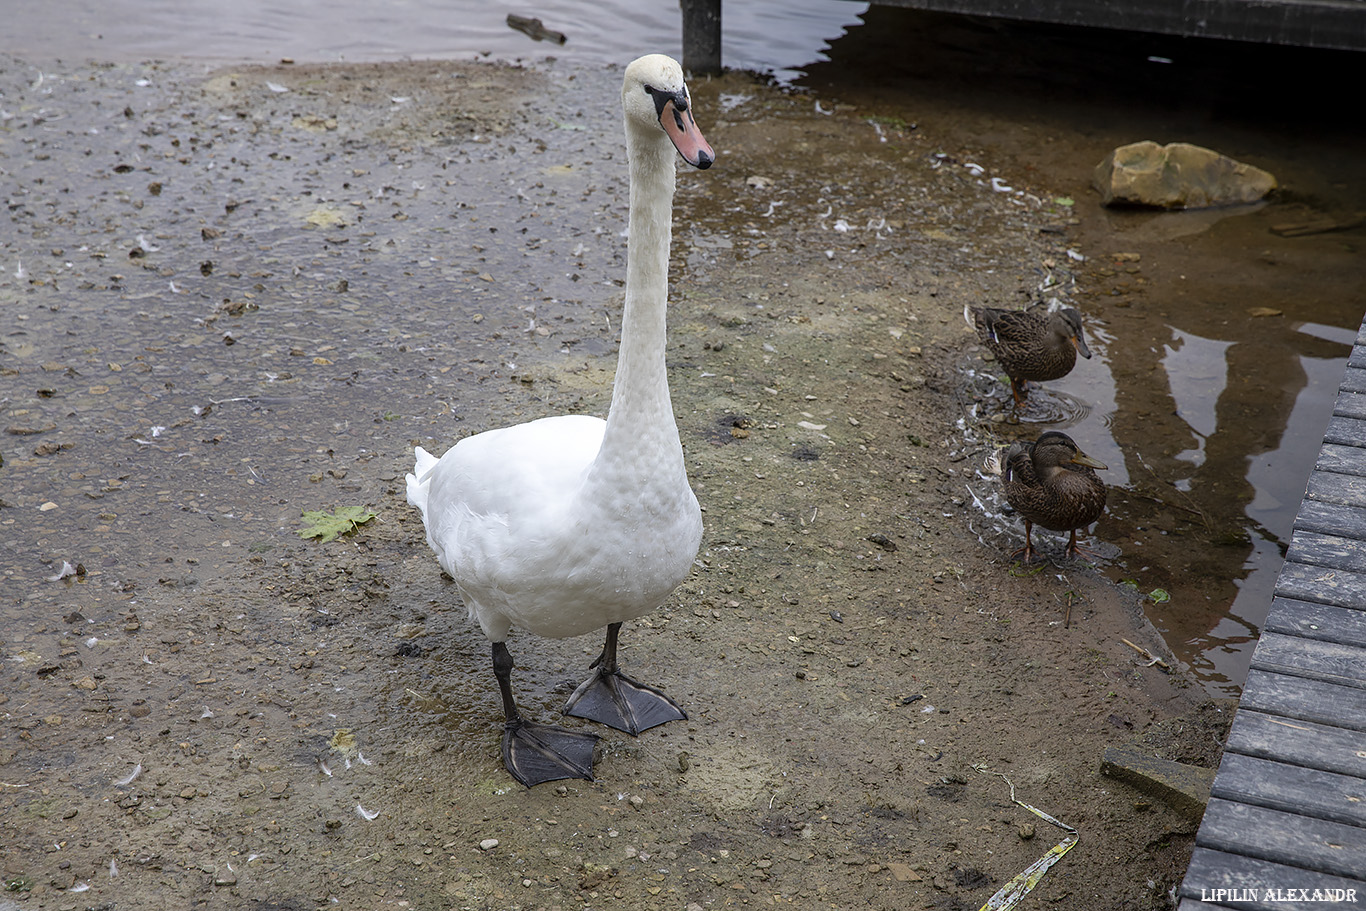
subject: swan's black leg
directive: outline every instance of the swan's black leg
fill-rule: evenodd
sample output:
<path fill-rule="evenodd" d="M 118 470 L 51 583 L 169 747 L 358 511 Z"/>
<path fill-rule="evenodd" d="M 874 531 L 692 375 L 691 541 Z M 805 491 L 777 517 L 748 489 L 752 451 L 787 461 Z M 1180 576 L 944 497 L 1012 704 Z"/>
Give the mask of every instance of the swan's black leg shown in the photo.
<path fill-rule="evenodd" d="M 549 781 L 571 778 L 592 779 L 593 752 L 598 735 L 573 731 L 557 726 L 527 721 L 520 716 L 511 691 L 510 679 L 514 662 L 504 642 L 494 642 L 492 648 L 492 661 L 503 702 L 506 722 L 502 743 L 502 749 L 505 766 L 511 775 L 527 787 Z"/>
<path fill-rule="evenodd" d="M 604 649 L 592 665 L 594 672 L 570 697 L 565 708 L 565 714 L 597 721 L 634 735 L 650 728 L 670 721 L 687 719 L 686 713 L 669 697 L 660 690 L 627 677 L 619 671 L 617 663 L 617 646 L 621 622 L 608 625 Z"/>

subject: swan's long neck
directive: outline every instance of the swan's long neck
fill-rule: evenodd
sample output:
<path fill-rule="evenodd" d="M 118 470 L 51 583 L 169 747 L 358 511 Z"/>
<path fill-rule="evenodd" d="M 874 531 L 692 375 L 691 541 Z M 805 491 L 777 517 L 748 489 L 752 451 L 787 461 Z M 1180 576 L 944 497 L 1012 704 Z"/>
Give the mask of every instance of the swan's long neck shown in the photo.
<path fill-rule="evenodd" d="M 667 281 L 675 174 L 674 149 L 662 131 L 647 131 L 628 121 L 626 128 L 630 177 L 627 280 L 617 371 L 600 460 L 622 452 L 655 453 L 681 463 L 681 451 L 671 406 L 665 364 Z"/>

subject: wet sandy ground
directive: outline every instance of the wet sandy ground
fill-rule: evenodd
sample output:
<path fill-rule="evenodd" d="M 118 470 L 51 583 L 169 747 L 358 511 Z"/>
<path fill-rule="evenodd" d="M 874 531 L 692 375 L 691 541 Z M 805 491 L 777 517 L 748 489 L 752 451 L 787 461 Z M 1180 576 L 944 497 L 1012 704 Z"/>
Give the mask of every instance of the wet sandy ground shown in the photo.
<path fill-rule="evenodd" d="M 607 407 L 624 268 L 624 162 L 616 110 L 619 71 L 428 64 L 201 73 L 172 65 L 37 69 L 5 60 L 3 149 L 12 234 L 3 247 L 3 426 L 0 798 L 6 909 L 183 906 L 226 908 L 918 907 L 974 908 L 1063 836 L 1009 800 L 1010 792 L 1078 829 L 1081 841 L 1046 877 L 1031 902 L 1114 908 L 1163 908 L 1183 869 L 1195 823 L 1098 773 L 1103 747 L 1139 737 L 1167 758 L 1212 763 L 1229 714 L 1124 642 L 1165 654 L 1135 595 L 1082 564 L 1011 568 L 1006 531 L 982 541 L 981 430 L 964 421 L 965 302 L 1012 299 L 1050 277 L 1071 289 L 1072 216 L 1047 187 L 1021 183 L 1027 197 L 998 193 L 958 163 L 965 138 L 774 90 L 735 75 L 695 86 L 700 122 L 723 157 L 710 172 L 680 174 L 670 357 L 675 408 L 707 529 L 696 573 L 661 611 L 624 633 L 625 666 L 678 698 L 691 717 L 636 738 L 605 731 L 595 782 L 516 788 L 497 761 L 500 716 L 484 641 L 455 604 L 401 490 L 411 451 L 514 420 Z M 601 643 L 513 638 L 520 698 L 530 713 L 552 718 Z M 302 511 L 367 506 L 378 518 L 328 544 L 300 538 Z"/>

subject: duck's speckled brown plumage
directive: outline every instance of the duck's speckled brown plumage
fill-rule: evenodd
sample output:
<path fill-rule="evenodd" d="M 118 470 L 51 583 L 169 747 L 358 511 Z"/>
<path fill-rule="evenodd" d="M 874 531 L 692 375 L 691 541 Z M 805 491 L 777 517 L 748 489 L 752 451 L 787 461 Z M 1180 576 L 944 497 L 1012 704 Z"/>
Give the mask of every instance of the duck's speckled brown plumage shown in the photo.
<path fill-rule="evenodd" d="M 1050 431 L 1043 434 L 1034 442 L 1016 442 L 1008 449 L 1004 459 L 1004 485 L 1006 498 L 1025 520 L 1026 544 L 1018 553 L 1029 563 L 1034 551 L 1031 539 L 1032 525 L 1037 524 L 1055 531 L 1070 531 L 1066 553 L 1069 557 L 1083 554 L 1076 541 L 1077 529 L 1087 527 L 1101 516 L 1106 502 L 1106 488 L 1093 469 L 1106 469 L 1105 465 L 1083 454 L 1071 438 L 1061 432 Z"/>
<path fill-rule="evenodd" d="M 1009 310 L 984 307 L 969 307 L 970 321 L 981 340 L 996 357 L 1011 380 L 1015 403 L 1021 404 L 1026 394 L 1024 386 L 1027 381 L 1043 381 L 1061 378 L 1073 369 L 1078 352 L 1088 359 L 1091 355 L 1085 341 L 1080 313 L 1071 307 L 1050 312 L 1047 304 L 1040 302 L 1024 310 Z"/>

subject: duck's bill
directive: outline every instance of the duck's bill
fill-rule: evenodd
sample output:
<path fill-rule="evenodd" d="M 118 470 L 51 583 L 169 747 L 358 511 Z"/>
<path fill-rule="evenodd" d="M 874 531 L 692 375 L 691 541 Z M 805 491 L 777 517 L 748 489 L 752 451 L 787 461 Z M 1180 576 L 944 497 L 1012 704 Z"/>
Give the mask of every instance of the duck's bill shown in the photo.
<path fill-rule="evenodd" d="M 691 165 L 700 169 L 707 169 L 715 160 L 714 152 L 703 136 L 695 122 L 690 109 L 679 110 L 674 101 L 669 99 L 660 109 L 660 123 L 682 157 Z"/>
<path fill-rule="evenodd" d="M 1083 337 L 1079 335 L 1073 338 L 1074 345 L 1079 353 L 1084 357 L 1089 359 L 1092 355 Z"/>

